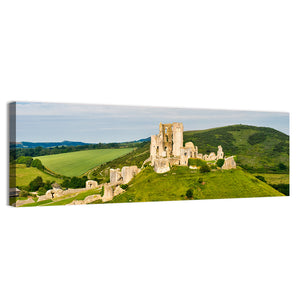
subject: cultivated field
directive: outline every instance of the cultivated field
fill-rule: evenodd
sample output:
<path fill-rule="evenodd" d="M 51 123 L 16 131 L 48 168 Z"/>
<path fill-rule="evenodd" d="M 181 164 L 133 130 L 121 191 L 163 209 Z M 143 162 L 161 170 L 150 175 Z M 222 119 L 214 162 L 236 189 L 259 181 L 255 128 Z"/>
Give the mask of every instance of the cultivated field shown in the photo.
<path fill-rule="evenodd" d="M 81 151 L 58 154 L 36 157 L 36 158 L 40 159 L 43 165 L 55 173 L 67 176 L 79 176 L 83 174 L 89 170 L 99 165 L 124 155 L 134 150 L 133 148 L 124 148 L 120 149 L 107 149 L 85 150 Z"/>
<path fill-rule="evenodd" d="M 32 167 L 27 167 L 23 164 L 18 164 L 16 165 L 11 165 L 10 168 L 10 187 L 20 186 L 26 186 L 33 180 L 38 176 L 42 177 L 44 182 L 48 180 L 53 181 L 57 181 L 55 182 L 61 183 L 62 180 L 58 178 L 52 176 L 41 171 L 36 168 Z"/>

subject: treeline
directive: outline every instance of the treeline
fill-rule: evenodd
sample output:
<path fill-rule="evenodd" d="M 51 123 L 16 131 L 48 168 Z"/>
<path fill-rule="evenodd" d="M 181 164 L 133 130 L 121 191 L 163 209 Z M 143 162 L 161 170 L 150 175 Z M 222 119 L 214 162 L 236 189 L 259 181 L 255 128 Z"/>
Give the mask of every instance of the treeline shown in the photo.
<path fill-rule="evenodd" d="M 10 160 L 11 162 L 22 156 L 27 157 L 27 156 L 32 157 L 42 156 L 56 154 L 72 152 L 80 151 L 84 150 L 103 149 L 110 149 L 131 148 L 133 147 L 138 148 L 142 147 L 148 142 L 135 142 L 113 143 L 104 143 L 92 144 L 73 146 L 61 146 L 46 148 L 39 146 L 35 148 L 19 148 L 11 147 L 10 152 Z"/>
<path fill-rule="evenodd" d="M 261 167 L 254 167 L 248 164 L 242 164 L 241 162 L 240 166 L 244 169 L 251 173 L 256 173 L 254 172 L 263 173 L 272 173 L 281 174 L 285 174 L 289 173 L 289 166 L 285 165 L 284 163 L 280 163 L 275 165 L 269 165 L 271 166 L 264 165 Z"/>
<path fill-rule="evenodd" d="M 43 171 L 45 168 L 42 163 L 39 159 L 33 159 L 32 157 L 28 156 L 19 156 L 15 161 L 16 164 L 25 164 L 27 168 L 28 167 L 34 167 L 38 169 Z"/>
<path fill-rule="evenodd" d="M 45 194 L 48 190 L 52 189 L 55 183 L 60 188 L 60 187 L 55 181 L 51 181 L 47 180 L 48 181 L 44 182 L 42 176 L 38 176 L 34 179 L 26 186 L 18 187 L 21 188 L 20 197 L 27 197 L 30 193 L 35 192 L 40 196 Z M 70 188 L 84 188 L 86 184 L 87 179 L 88 180 L 86 176 L 80 178 L 78 177 L 67 178 L 62 182 L 61 187 L 62 187 L 67 189 Z"/>
<path fill-rule="evenodd" d="M 289 196 L 290 192 L 289 184 L 281 183 L 279 184 L 269 184 L 271 186 L 275 189 L 282 193 L 283 194 L 287 196 Z M 263 176 L 259 175 L 256 175 L 258 176 L 254 176 L 258 179 L 268 184 L 267 182 Z"/>

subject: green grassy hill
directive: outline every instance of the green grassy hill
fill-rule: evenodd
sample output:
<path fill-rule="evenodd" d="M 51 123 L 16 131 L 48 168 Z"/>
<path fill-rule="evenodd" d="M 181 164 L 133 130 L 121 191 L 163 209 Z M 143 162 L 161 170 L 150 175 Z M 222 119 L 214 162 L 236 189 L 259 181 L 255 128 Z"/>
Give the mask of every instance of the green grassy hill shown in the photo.
<path fill-rule="evenodd" d="M 62 179 L 54 177 L 39 170 L 39 169 L 32 167 L 28 167 L 27 168 L 25 164 L 11 164 L 10 167 L 10 187 L 17 187 L 15 186 L 22 187 L 27 186 L 28 184 L 38 176 L 42 177 L 45 183 L 48 179 L 50 182 L 54 181 L 58 183 L 62 183 Z"/>
<path fill-rule="evenodd" d="M 193 199 L 212 199 L 233 198 L 256 197 L 283 196 L 282 194 L 267 184 L 259 180 L 249 173 L 239 169 L 222 171 L 218 170 L 203 174 L 196 170 L 192 170 L 187 167 L 173 167 L 170 172 L 163 174 L 156 174 L 151 167 L 147 167 L 132 180 L 126 192 L 115 197 L 111 202 L 115 203 L 130 202 L 160 201 L 169 200 L 187 200 L 186 193 L 188 189 L 193 189 Z"/>
<path fill-rule="evenodd" d="M 195 131 L 188 131 L 184 132 L 184 142 L 192 141 L 198 148 L 199 153 L 208 154 L 211 152 L 217 152 L 217 146 L 222 145 L 225 156 L 237 155 L 237 164 L 247 170 L 252 172 L 269 173 L 288 173 L 289 165 L 289 136 L 272 128 L 243 125 L 234 125 L 224 127 Z"/>
<path fill-rule="evenodd" d="M 55 173 L 67 176 L 79 176 L 91 169 L 108 161 L 110 161 L 129 153 L 133 151 L 133 148 L 124 148 L 120 149 L 106 149 L 86 150 L 74 152 L 64 153 L 44 156 L 34 157 L 40 159 L 43 165 Z"/>

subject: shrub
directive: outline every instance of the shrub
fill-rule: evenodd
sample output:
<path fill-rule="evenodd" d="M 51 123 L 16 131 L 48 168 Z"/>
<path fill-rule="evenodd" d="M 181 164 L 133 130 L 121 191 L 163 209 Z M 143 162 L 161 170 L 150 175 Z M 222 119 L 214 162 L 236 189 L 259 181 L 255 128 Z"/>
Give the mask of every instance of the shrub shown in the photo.
<path fill-rule="evenodd" d="M 128 184 L 120 184 L 120 186 L 123 190 L 127 190 L 128 186 Z"/>
<path fill-rule="evenodd" d="M 45 195 L 47 191 L 44 187 L 40 187 L 38 190 L 38 195 L 40 196 Z"/>
<path fill-rule="evenodd" d="M 266 181 L 264 177 L 260 175 L 256 175 L 258 176 L 254 176 L 261 181 L 265 182 L 266 184 Z"/>
<path fill-rule="evenodd" d="M 85 176 L 81 178 L 79 177 L 75 177 L 75 176 L 70 179 L 65 179 L 62 184 L 63 187 L 68 188 L 84 188 L 87 180 L 87 177 Z"/>
<path fill-rule="evenodd" d="M 36 168 L 40 170 L 43 170 L 44 168 L 44 166 L 43 166 L 41 161 L 38 159 L 34 159 L 31 164 L 31 166 Z"/>
<path fill-rule="evenodd" d="M 28 191 L 24 190 L 21 190 L 19 194 L 19 197 L 27 197 L 28 195 Z"/>
<path fill-rule="evenodd" d="M 50 182 L 50 180 L 47 180 L 44 185 L 44 187 L 47 191 L 48 190 L 52 189 L 52 185 L 51 184 L 55 182 Z"/>
<path fill-rule="evenodd" d="M 224 164 L 225 160 L 223 159 L 218 159 L 216 163 L 218 167 L 220 167 L 221 168 Z"/>
<path fill-rule="evenodd" d="M 186 196 L 188 199 L 192 199 L 193 197 L 193 191 L 191 188 L 186 191 Z"/>
<path fill-rule="evenodd" d="M 103 197 L 104 193 L 104 186 L 102 186 L 100 193 L 101 197 Z"/>
<path fill-rule="evenodd" d="M 189 166 L 201 166 L 206 165 L 206 162 L 204 160 L 196 158 L 189 158 L 188 163 Z"/>
<path fill-rule="evenodd" d="M 278 166 L 279 169 L 282 170 L 287 170 L 288 168 L 285 164 L 281 163 L 279 163 Z"/>
<path fill-rule="evenodd" d="M 200 172 L 202 173 L 206 173 L 210 172 L 210 168 L 207 164 L 200 167 Z"/>

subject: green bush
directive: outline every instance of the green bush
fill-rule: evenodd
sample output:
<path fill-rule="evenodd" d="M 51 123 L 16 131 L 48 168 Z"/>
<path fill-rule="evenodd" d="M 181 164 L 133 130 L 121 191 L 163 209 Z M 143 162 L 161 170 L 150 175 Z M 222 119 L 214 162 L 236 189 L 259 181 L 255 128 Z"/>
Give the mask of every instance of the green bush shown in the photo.
<path fill-rule="evenodd" d="M 41 161 L 38 159 L 34 159 L 31 164 L 31 166 L 36 168 L 40 170 L 44 170 L 44 166 L 43 166 Z"/>
<path fill-rule="evenodd" d="M 40 196 L 45 195 L 47 191 L 44 187 L 40 187 L 38 190 L 38 195 Z"/>
<path fill-rule="evenodd" d="M 210 172 L 210 168 L 207 164 L 200 167 L 200 172 L 202 173 L 206 173 Z"/>
<path fill-rule="evenodd" d="M 287 170 L 288 168 L 285 164 L 281 163 L 279 163 L 278 166 L 279 170 Z"/>
<path fill-rule="evenodd" d="M 27 197 L 29 193 L 27 193 L 29 192 L 25 190 L 21 190 L 19 194 L 19 197 Z"/>
<path fill-rule="evenodd" d="M 204 160 L 196 158 L 189 158 L 188 163 L 189 166 L 202 166 L 206 165 L 206 162 Z"/>
<path fill-rule="evenodd" d="M 218 159 L 216 163 L 218 167 L 220 167 L 221 168 L 224 164 L 225 160 L 223 159 Z"/>
<path fill-rule="evenodd" d="M 80 178 L 81 177 L 75 177 L 75 176 L 70 179 L 66 179 L 62 182 L 62 186 L 66 188 L 84 188 L 88 177 L 84 176 Z"/>
<path fill-rule="evenodd" d="M 127 190 L 128 186 L 128 184 L 120 184 L 120 186 L 123 190 Z"/>
<path fill-rule="evenodd" d="M 100 193 L 101 197 L 103 197 L 104 193 L 104 186 L 102 186 Z"/>
<path fill-rule="evenodd" d="M 256 175 L 258 176 L 254 176 L 261 181 L 265 182 L 266 184 L 266 181 L 264 177 L 260 175 Z"/>

